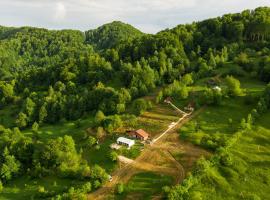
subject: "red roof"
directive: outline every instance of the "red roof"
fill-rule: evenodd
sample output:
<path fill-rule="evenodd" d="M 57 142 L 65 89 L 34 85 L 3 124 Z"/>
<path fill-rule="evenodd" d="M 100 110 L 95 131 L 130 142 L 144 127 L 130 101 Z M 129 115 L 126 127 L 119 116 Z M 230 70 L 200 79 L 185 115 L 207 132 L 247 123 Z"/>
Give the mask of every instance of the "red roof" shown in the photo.
<path fill-rule="evenodd" d="M 143 129 L 139 129 L 135 131 L 137 132 L 136 133 L 142 137 L 145 138 L 149 136 L 148 132 L 147 134 Z"/>

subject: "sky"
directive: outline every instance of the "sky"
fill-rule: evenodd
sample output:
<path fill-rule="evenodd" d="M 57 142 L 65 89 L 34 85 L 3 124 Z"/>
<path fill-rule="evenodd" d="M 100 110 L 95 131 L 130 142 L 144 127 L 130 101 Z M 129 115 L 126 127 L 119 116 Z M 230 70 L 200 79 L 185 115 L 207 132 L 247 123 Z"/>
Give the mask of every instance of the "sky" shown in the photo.
<path fill-rule="evenodd" d="M 270 0 L 0 0 L 0 25 L 9 26 L 28 26 L 41 27 L 51 29 L 78 29 L 83 31 L 96 28 L 104 24 L 114 21 L 121 21 L 132 25 L 144 32 L 149 33 L 155 33 L 167 28 L 172 28 L 177 25 L 219 16 L 228 13 L 240 12 L 246 9 L 253 9 L 260 6 L 270 6 Z"/>

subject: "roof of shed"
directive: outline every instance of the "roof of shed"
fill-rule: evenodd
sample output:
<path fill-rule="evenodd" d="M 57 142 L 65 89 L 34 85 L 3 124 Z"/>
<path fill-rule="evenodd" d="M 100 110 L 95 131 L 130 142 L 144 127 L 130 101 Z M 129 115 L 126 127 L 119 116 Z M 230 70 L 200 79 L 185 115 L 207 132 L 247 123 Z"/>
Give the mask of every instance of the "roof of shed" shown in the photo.
<path fill-rule="evenodd" d="M 126 144 L 131 145 L 135 144 L 135 141 L 127 138 L 121 137 L 120 136 L 117 140 L 117 142 L 125 143 Z"/>
<path fill-rule="evenodd" d="M 148 132 L 147 134 L 143 129 L 140 129 L 136 130 L 136 133 L 143 137 L 144 137 L 144 138 L 149 136 Z"/>

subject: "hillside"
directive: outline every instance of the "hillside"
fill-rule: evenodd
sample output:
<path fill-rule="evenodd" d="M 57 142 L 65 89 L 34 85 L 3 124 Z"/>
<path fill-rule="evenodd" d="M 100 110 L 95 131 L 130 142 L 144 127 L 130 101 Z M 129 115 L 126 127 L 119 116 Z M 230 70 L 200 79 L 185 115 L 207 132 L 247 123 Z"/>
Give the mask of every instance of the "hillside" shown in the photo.
<path fill-rule="evenodd" d="M 182 25 L 153 34 L 145 34 L 130 25 L 119 22 L 106 24 L 97 29 L 84 32 L 76 30 L 49 30 L 41 28 L 28 27 L 12 28 L 0 26 L 0 200 L 57 199 L 86 199 L 90 193 L 96 198 L 125 199 L 166 198 L 170 200 L 215 199 L 226 199 L 225 193 L 232 199 L 266 199 L 270 188 L 268 172 L 269 158 L 269 128 L 266 122 L 269 118 L 270 100 L 270 40 L 269 33 L 270 7 L 261 7 L 256 9 Z M 145 142 L 129 135 L 138 129 L 144 129 L 148 138 Z M 129 148 L 121 143 L 115 145 L 118 137 L 126 137 L 134 141 Z M 253 152 L 248 149 L 249 142 Z M 238 180 L 244 181 L 242 186 Z M 248 160 L 246 154 L 251 156 Z"/>
<path fill-rule="evenodd" d="M 113 48 L 127 41 L 133 40 L 135 38 L 142 36 L 143 34 L 141 31 L 128 24 L 123 23 L 118 21 L 114 21 L 114 22 L 103 25 L 102 26 L 98 28 L 93 30 L 89 30 L 85 32 L 86 38 L 86 42 L 94 46 L 95 48 L 100 49 L 108 49 Z"/>

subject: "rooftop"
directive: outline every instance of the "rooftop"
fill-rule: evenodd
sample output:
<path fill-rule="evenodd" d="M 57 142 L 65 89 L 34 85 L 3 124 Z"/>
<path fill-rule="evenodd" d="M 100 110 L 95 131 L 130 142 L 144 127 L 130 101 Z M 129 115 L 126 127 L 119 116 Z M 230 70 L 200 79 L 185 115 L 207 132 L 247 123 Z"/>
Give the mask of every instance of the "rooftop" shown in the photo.
<path fill-rule="evenodd" d="M 138 129 L 137 131 L 136 129 L 136 133 L 143 137 L 147 137 L 150 135 L 147 133 L 142 129 Z"/>
<path fill-rule="evenodd" d="M 135 141 L 127 138 L 121 137 L 120 136 L 117 140 L 117 142 L 125 143 L 126 144 L 131 145 L 135 144 Z"/>

